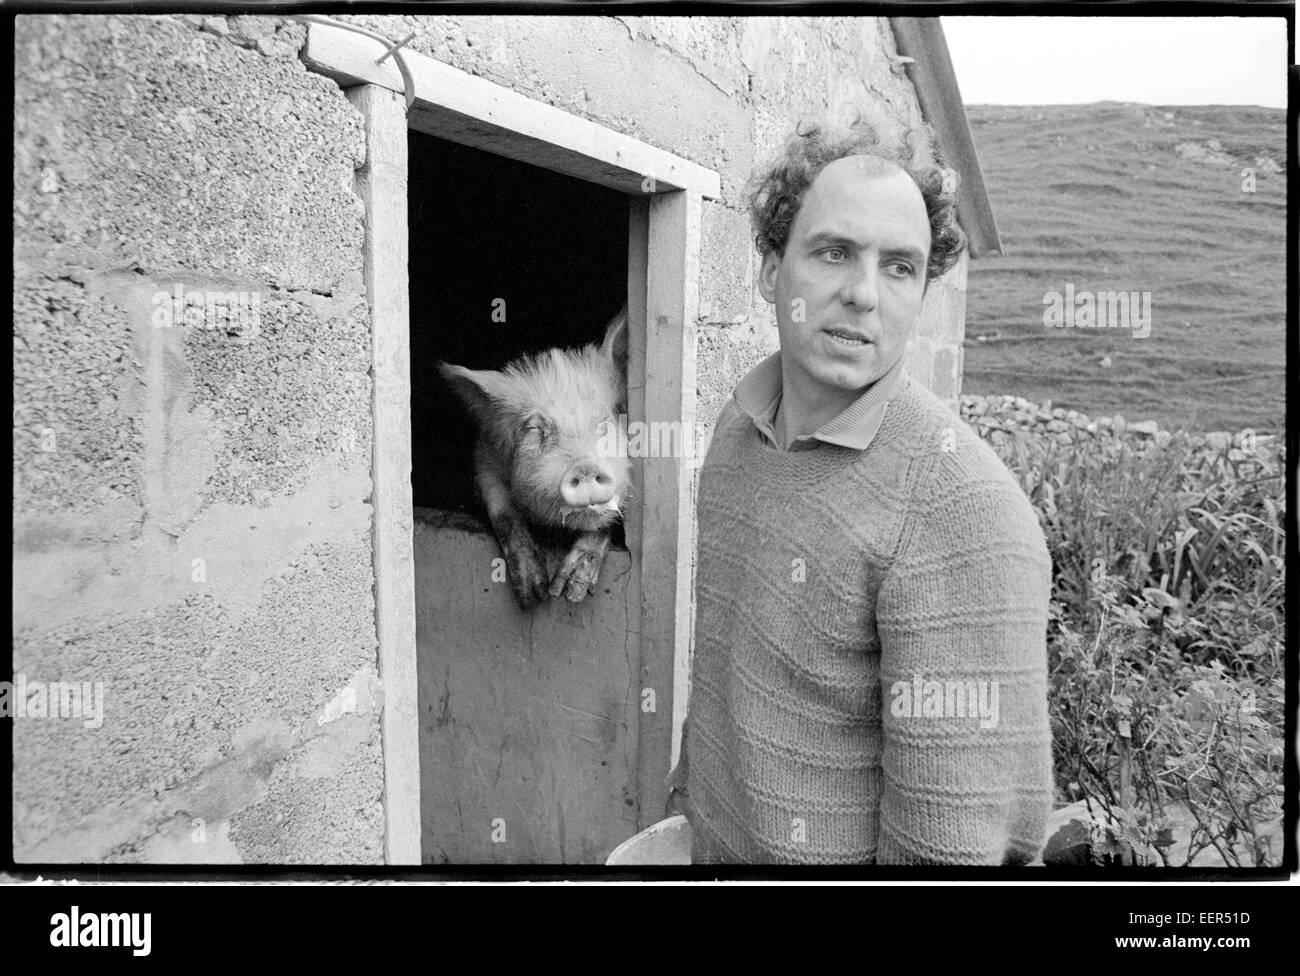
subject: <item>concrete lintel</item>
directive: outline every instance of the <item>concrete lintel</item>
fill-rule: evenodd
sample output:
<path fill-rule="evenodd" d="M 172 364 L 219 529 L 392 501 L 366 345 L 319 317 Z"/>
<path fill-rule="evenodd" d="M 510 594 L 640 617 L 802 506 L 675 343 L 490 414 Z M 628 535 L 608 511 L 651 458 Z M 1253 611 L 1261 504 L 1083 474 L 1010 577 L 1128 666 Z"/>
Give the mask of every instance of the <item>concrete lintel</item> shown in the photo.
<path fill-rule="evenodd" d="M 414 82 L 414 99 L 409 116 L 410 126 L 432 135 L 540 166 L 636 195 L 688 190 L 712 200 L 721 197 L 719 174 L 681 157 L 420 54 L 406 51 L 402 54 Z M 311 23 L 303 59 L 309 69 L 332 78 L 345 88 L 369 83 L 403 94 L 406 86 L 392 56 L 376 63 L 386 50 L 380 41 L 324 24 Z"/>

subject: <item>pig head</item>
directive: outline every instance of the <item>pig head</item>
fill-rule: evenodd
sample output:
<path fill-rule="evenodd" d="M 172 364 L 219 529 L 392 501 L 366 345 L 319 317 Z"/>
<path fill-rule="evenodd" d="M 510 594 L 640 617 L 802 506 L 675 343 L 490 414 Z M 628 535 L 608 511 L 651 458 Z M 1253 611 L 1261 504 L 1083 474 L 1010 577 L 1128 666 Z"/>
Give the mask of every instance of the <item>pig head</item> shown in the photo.
<path fill-rule="evenodd" d="M 479 426 L 475 452 L 475 477 L 478 493 L 505 558 L 508 574 L 519 604 L 526 610 L 552 596 L 580 603 L 594 588 L 631 480 L 626 453 L 608 449 L 621 441 L 615 436 L 620 415 L 626 412 L 627 306 L 607 326 L 603 341 L 577 350 L 552 349 L 518 359 L 500 370 L 473 370 L 440 362 L 438 369 L 468 405 Z"/>

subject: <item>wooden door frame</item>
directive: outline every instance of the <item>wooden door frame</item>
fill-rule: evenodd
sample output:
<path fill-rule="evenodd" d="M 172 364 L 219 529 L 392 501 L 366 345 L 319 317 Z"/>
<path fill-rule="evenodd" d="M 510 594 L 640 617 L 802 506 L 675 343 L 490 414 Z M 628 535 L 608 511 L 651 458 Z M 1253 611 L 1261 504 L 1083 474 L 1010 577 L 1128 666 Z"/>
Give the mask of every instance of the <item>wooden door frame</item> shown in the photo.
<path fill-rule="evenodd" d="M 423 55 L 402 53 L 415 88 L 410 94 L 383 43 L 333 26 L 311 23 L 303 58 L 308 69 L 335 79 L 364 117 L 367 156 L 358 184 L 366 209 L 364 276 L 372 326 L 374 431 L 372 453 L 376 627 L 384 695 L 382 726 L 385 778 L 385 859 L 388 864 L 420 864 L 419 718 L 417 705 L 410 402 L 407 176 L 408 128 L 619 190 L 629 196 L 629 421 L 676 423 L 687 440 L 695 430 L 695 338 L 702 201 L 721 196 L 717 172 Z M 636 788 L 638 828 L 660 820 L 666 798 L 663 782 L 680 742 L 692 621 L 692 578 L 695 529 L 691 498 L 694 461 L 680 456 L 633 460 L 635 497 L 626 514 L 626 535 L 633 566 L 633 592 L 640 592 L 638 645 L 640 686 L 628 704 L 628 726 L 637 736 Z"/>

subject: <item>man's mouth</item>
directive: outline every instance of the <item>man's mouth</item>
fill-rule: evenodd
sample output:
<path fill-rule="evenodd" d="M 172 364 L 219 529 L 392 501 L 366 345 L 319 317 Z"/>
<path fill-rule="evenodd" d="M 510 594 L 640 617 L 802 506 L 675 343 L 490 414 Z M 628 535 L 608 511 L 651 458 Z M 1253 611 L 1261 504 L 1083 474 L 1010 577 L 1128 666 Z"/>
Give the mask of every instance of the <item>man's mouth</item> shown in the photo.
<path fill-rule="evenodd" d="M 825 330 L 828 335 L 837 342 L 845 346 L 856 347 L 864 346 L 870 344 L 869 340 L 858 334 L 841 330 Z"/>

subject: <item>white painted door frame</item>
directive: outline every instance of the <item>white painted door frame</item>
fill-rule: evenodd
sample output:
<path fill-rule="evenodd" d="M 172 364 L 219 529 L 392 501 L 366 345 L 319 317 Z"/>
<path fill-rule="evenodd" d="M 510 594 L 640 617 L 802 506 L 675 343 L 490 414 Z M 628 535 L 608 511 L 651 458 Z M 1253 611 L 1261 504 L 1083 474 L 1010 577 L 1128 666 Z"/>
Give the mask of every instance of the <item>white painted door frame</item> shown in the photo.
<path fill-rule="evenodd" d="M 422 55 L 402 52 L 415 89 L 408 113 L 402 76 L 382 42 L 335 27 L 312 23 L 304 57 L 307 67 L 337 81 L 364 116 L 367 154 L 359 185 L 366 205 L 365 278 L 372 325 L 374 366 L 373 451 L 374 559 L 379 670 L 384 689 L 382 728 L 385 772 L 386 863 L 421 863 L 411 471 L 407 187 L 408 128 L 616 189 L 629 195 L 629 421 L 680 424 L 679 445 L 695 431 L 695 337 L 702 200 L 720 197 L 719 174 L 677 156 Z M 626 516 L 626 535 L 641 604 L 638 638 L 641 688 L 629 706 L 629 729 L 636 727 L 638 827 L 660 818 L 666 797 L 663 780 L 680 744 L 692 619 L 691 580 L 695 531 L 691 506 L 692 458 L 642 458 L 635 463 L 636 497 Z M 653 691 L 654 712 L 642 710 L 647 691 Z"/>

